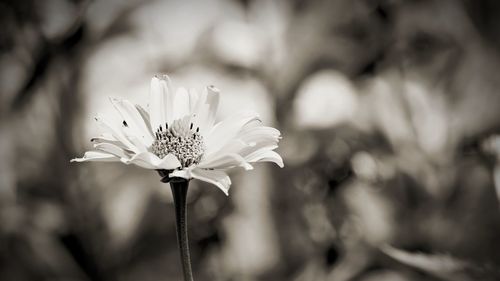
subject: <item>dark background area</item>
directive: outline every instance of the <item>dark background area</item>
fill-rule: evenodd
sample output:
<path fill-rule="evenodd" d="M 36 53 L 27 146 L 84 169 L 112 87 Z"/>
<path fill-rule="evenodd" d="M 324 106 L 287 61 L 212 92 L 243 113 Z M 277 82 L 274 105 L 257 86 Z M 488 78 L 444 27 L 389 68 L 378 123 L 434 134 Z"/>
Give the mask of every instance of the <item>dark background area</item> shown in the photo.
<path fill-rule="evenodd" d="M 0 10 L 0 280 L 178 280 L 182 278 L 175 237 L 174 212 L 170 191 L 154 172 L 117 163 L 68 163 L 90 147 L 90 138 L 97 133 L 92 117 L 99 112 L 113 112 L 107 96 L 122 96 L 144 106 L 148 99 L 149 81 L 154 73 L 169 73 L 175 85 L 199 88 L 212 84 L 222 90 L 220 119 L 237 110 L 252 109 L 260 113 L 265 123 L 280 129 L 283 136 L 278 152 L 284 157 L 285 169 L 264 162 L 251 172 L 233 171 L 229 198 L 209 184 L 193 181 L 189 194 L 189 229 L 195 280 L 390 281 L 436 280 L 500 280 L 500 217 L 499 213 L 500 169 L 500 2 L 494 0 L 434 1 L 373 0 L 291 1 L 280 0 L 134 1 L 105 0 L 101 1 L 2 1 Z"/>

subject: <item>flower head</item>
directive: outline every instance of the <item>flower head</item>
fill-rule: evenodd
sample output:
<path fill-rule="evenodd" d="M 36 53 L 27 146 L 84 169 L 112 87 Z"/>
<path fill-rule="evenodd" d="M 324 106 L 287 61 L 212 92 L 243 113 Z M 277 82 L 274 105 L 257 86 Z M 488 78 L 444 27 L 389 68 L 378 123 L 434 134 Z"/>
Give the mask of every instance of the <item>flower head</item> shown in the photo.
<path fill-rule="evenodd" d="M 253 168 L 251 163 L 263 161 L 273 162 L 283 168 L 282 158 L 274 151 L 281 137 L 279 131 L 275 128 L 263 126 L 257 114 L 252 112 L 242 112 L 215 124 L 215 118 L 219 100 L 219 91 L 211 85 L 201 92 L 180 88 L 174 91 L 171 86 L 168 76 L 154 76 L 151 81 L 150 102 L 148 111 L 123 99 L 111 98 L 111 102 L 121 117 L 122 122 L 114 122 L 104 117 L 97 117 L 96 121 L 103 129 L 103 135 L 92 139 L 95 150 L 86 152 L 82 158 L 73 159 L 72 162 L 98 161 L 112 161 L 121 162 L 159 171 L 167 180 L 171 178 L 198 179 L 214 184 L 227 194 L 231 183 L 230 179 L 226 173 L 228 169 L 239 167 L 249 170 Z"/>

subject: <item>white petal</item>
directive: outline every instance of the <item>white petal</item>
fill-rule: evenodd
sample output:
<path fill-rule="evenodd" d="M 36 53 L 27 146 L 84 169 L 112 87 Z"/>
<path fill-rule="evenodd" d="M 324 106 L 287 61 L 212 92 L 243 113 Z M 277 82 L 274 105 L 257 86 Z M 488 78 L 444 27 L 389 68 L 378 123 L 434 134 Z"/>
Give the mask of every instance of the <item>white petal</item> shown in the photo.
<path fill-rule="evenodd" d="M 93 138 L 91 140 L 92 143 L 96 144 L 105 143 L 109 143 L 117 146 L 125 150 L 127 147 L 121 142 L 115 139 L 112 136 L 110 137 L 103 135 L 102 136 Z"/>
<path fill-rule="evenodd" d="M 166 123 L 172 120 L 173 112 L 172 108 L 174 95 L 170 85 L 170 79 L 165 75 L 161 76 L 156 76 L 152 78 L 150 88 L 150 97 L 149 112 L 152 130 L 155 131 L 161 126 L 165 127 L 165 123 Z"/>
<path fill-rule="evenodd" d="M 249 144 L 249 146 L 242 148 L 238 153 L 246 158 L 245 156 L 256 151 L 272 150 L 278 147 L 278 143 L 281 138 L 281 134 L 277 129 L 270 127 L 262 126 L 257 122 L 252 122 L 245 126 L 245 128 L 240 131 L 236 138 L 241 140 L 243 142 Z M 222 149 L 226 151 L 226 147 Z"/>
<path fill-rule="evenodd" d="M 139 105 L 135 105 L 135 106 L 137 110 L 140 114 L 144 121 L 144 122 L 147 126 L 147 128 L 150 134 L 153 136 L 153 132 L 151 126 L 150 116 L 148 112 L 142 107 Z"/>
<path fill-rule="evenodd" d="M 221 150 L 226 153 L 237 153 L 243 156 L 247 155 L 253 152 L 262 148 L 267 147 L 271 150 L 277 148 L 277 144 L 280 138 L 280 132 L 276 129 L 270 127 L 258 126 L 249 128 L 246 126 L 236 137 L 236 138 L 228 142 Z"/>
<path fill-rule="evenodd" d="M 132 157 L 132 158 L 128 160 L 126 159 L 121 159 L 121 161 L 125 164 L 130 165 L 128 164 L 133 164 L 140 167 L 147 169 L 158 169 L 158 168 L 146 160 L 143 159 L 139 157 Z M 136 156 L 139 155 L 138 153 Z"/>
<path fill-rule="evenodd" d="M 110 100 L 119 113 L 126 123 L 128 127 L 137 138 L 143 142 L 145 146 L 150 146 L 154 140 L 148 128 L 150 126 L 146 124 L 142 116 L 137 109 L 135 105 L 126 100 L 119 99 L 114 97 L 113 96 Z"/>
<path fill-rule="evenodd" d="M 193 115 L 195 116 L 195 122 L 201 133 L 205 134 L 209 132 L 213 126 L 215 119 L 219 102 L 219 90 L 213 86 L 209 86 L 200 94 L 196 105 L 193 111 Z"/>
<path fill-rule="evenodd" d="M 188 92 L 185 88 L 179 88 L 176 93 L 175 95 L 174 104 L 174 109 L 173 107 L 174 113 L 173 120 L 176 120 L 182 118 L 190 113 L 190 96 Z"/>
<path fill-rule="evenodd" d="M 214 169 L 226 169 L 235 167 L 239 166 L 244 168 L 246 170 L 250 170 L 254 168 L 240 155 L 235 153 L 229 153 L 213 159 L 209 161 L 202 161 L 198 166 L 199 168 Z"/>
<path fill-rule="evenodd" d="M 276 164 L 280 167 L 283 168 L 284 166 L 282 158 L 279 154 L 274 151 L 270 150 L 261 150 L 255 152 L 251 154 L 244 158 L 249 162 L 272 162 Z"/>
<path fill-rule="evenodd" d="M 188 169 L 176 170 L 175 170 L 171 173 L 169 175 L 170 178 L 174 177 L 178 177 L 183 178 L 188 180 L 192 179 L 192 173 L 191 175 L 192 169 L 193 168 L 186 168 Z"/>
<path fill-rule="evenodd" d="M 218 153 L 225 145 L 229 143 L 231 139 L 235 138 L 245 125 L 251 121 L 259 119 L 258 115 L 254 112 L 243 112 L 231 117 L 230 117 L 215 125 L 212 130 L 205 139 L 206 150 L 205 153 L 208 157 L 213 153 Z"/>
<path fill-rule="evenodd" d="M 111 134 L 113 138 L 120 142 L 129 150 L 136 152 L 138 151 L 137 147 L 126 137 L 121 127 L 121 124 L 116 124 L 112 122 L 105 117 L 101 115 L 102 116 L 97 116 L 95 119 L 99 126 L 105 131 Z"/>
<path fill-rule="evenodd" d="M 128 132 L 128 128 L 124 128 L 125 134 L 129 140 L 136 148 L 135 154 L 136 153 L 146 152 L 150 150 L 148 150 L 148 146 L 145 145 L 142 140 L 141 140 L 137 137 L 136 136 L 131 134 Z"/>
<path fill-rule="evenodd" d="M 102 151 L 116 156 L 120 158 L 124 158 L 126 159 L 130 157 L 130 154 L 118 146 L 110 143 L 99 143 L 94 145 L 94 148 L 100 151 Z"/>
<path fill-rule="evenodd" d="M 271 127 L 261 126 L 254 126 L 256 127 L 247 128 L 243 129 L 238 136 L 238 138 L 242 139 L 244 142 L 253 144 L 264 143 L 277 143 L 281 137 L 279 130 Z"/>
<path fill-rule="evenodd" d="M 194 113 L 195 110 L 199 99 L 199 94 L 197 90 L 196 89 L 190 88 L 189 91 L 189 111 L 190 113 Z"/>
<path fill-rule="evenodd" d="M 206 116 L 208 115 L 209 109 L 209 105 L 205 104 L 201 104 L 196 107 L 196 108 L 192 114 L 192 121 L 194 125 L 195 128 L 199 128 L 199 130 L 202 135 L 206 135 L 207 134 L 207 130 L 205 129 L 206 125 Z"/>
<path fill-rule="evenodd" d="M 207 92 L 206 103 L 207 104 L 209 105 L 209 109 L 206 122 L 203 128 L 205 130 L 208 132 L 213 126 L 215 122 L 216 115 L 219 103 L 219 98 L 220 92 L 216 87 L 212 86 L 208 86 L 207 88 Z"/>
<path fill-rule="evenodd" d="M 283 167 L 283 161 L 280 155 L 272 151 L 272 150 L 277 148 L 280 137 L 281 138 L 279 130 L 269 127 L 261 126 L 259 122 L 254 122 L 254 120 L 247 122 L 234 138 L 228 141 L 217 151 L 211 150 L 206 154 L 204 162 L 208 162 L 209 164 L 201 163 L 208 167 L 213 164 L 214 160 L 220 158 L 220 155 L 226 155 L 237 154 L 242 157 L 245 161 L 240 161 L 244 163 L 253 162 L 264 162 L 264 161 L 276 163 L 278 166 Z M 230 165 L 235 163 L 225 161 L 224 164 Z M 230 136 L 232 135 L 227 133 L 225 134 L 221 134 L 221 136 Z M 220 137 L 218 143 L 222 143 L 224 140 Z M 218 129 L 219 125 L 214 128 L 214 131 Z M 224 166 L 218 166 L 212 168 L 219 168 Z M 235 162 L 237 159 L 233 159 Z"/>
<path fill-rule="evenodd" d="M 197 168 L 196 168 L 192 170 L 191 174 L 193 178 L 201 180 L 215 185 L 220 189 L 227 195 L 231 184 L 231 181 L 228 175 L 224 171 L 220 170 L 208 170 Z"/>
<path fill-rule="evenodd" d="M 148 169 L 164 169 L 168 170 L 177 168 L 181 166 L 180 162 L 178 160 L 174 155 L 170 154 L 161 159 L 153 153 L 147 152 L 144 152 L 134 155 L 131 159 L 123 161 L 126 164 L 134 164 L 141 167 Z"/>
<path fill-rule="evenodd" d="M 116 162 L 120 161 L 120 159 L 114 155 L 100 151 L 87 151 L 82 158 L 76 158 L 69 161 L 72 162 L 85 162 L 89 161 L 104 162 Z"/>
<path fill-rule="evenodd" d="M 241 155 L 241 151 L 250 148 L 256 144 L 251 144 L 247 143 L 240 139 L 235 138 L 230 140 L 229 140 L 227 144 L 223 147 L 223 153 L 225 154 L 236 153 Z M 208 155 L 206 153 L 202 161 L 205 162 L 211 161 L 216 158 L 220 157 L 220 154 L 215 153 Z"/>
<path fill-rule="evenodd" d="M 195 90 L 191 90 L 190 95 L 193 96 L 197 96 L 196 102 L 194 104 L 192 109 L 192 113 L 197 116 L 202 117 L 206 117 L 204 116 L 200 116 L 200 112 L 206 103 L 207 91 L 205 90 L 200 93 L 199 93 Z"/>
<path fill-rule="evenodd" d="M 181 164 L 175 155 L 171 154 L 169 154 L 165 156 L 157 166 L 162 169 L 170 170 L 173 169 L 177 168 L 181 166 Z"/>

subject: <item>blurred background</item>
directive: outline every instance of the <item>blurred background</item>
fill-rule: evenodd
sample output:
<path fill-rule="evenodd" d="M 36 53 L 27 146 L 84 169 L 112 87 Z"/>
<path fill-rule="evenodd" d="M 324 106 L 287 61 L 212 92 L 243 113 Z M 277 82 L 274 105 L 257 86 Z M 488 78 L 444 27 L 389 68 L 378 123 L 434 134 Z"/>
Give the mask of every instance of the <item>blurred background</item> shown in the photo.
<path fill-rule="evenodd" d="M 113 111 L 107 96 L 120 96 L 145 106 L 148 99 L 150 78 L 157 73 L 169 73 L 175 86 L 202 88 L 213 83 L 222 93 L 219 121 L 235 110 L 252 109 L 260 113 L 265 124 L 278 128 L 284 135 L 278 150 L 285 160 L 285 169 L 265 162 L 249 172 L 233 171 L 233 184 L 228 198 L 214 186 L 193 180 L 189 193 L 189 230 L 195 280 L 248 281 L 327 281 L 500 280 L 500 215 L 499 211 L 500 169 L 500 2 L 493 0 L 351 0 L 311 1 L 299 0 L 97 1 L 75 0 L 1 0 L 0 13 L 0 280 L 72 280 L 77 281 L 182 280 L 175 235 L 174 212 L 169 186 L 161 183 L 156 172 L 117 163 L 69 164 L 69 160 L 91 148 L 90 138 L 98 133 L 93 118 L 97 113 Z"/>

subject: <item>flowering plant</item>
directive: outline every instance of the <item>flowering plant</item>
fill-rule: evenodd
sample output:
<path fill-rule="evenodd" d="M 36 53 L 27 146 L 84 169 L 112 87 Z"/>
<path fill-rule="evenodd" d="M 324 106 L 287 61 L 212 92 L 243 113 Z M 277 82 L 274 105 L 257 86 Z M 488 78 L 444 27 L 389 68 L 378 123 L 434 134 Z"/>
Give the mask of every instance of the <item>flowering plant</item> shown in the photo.
<path fill-rule="evenodd" d="M 218 123 L 214 123 L 219 102 L 219 90 L 211 85 L 201 92 L 180 88 L 174 91 L 167 75 L 153 77 L 151 81 L 150 102 L 148 110 L 123 99 L 111 98 L 111 102 L 121 117 L 121 122 L 114 122 L 103 116 L 94 118 L 104 131 L 100 136 L 92 139 L 95 150 L 86 152 L 83 157 L 70 160 L 74 162 L 99 161 L 111 161 L 120 162 L 158 171 L 164 182 L 170 182 L 176 207 L 177 231 L 184 271 L 185 280 L 192 280 L 186 229 L 186 197 L 189 180 L 195 178 L 215 185 L 227 195 L 231 181 L 226 171 L 239 166 L 247 170 L 254 168 L 250 163 L 269 161 L 283 168 L 283 159 L 274 151 L 278 146 L 280 132 L 275 128 L 263 126 L 257 114 L 253 112 L 240 112 Z"/>

